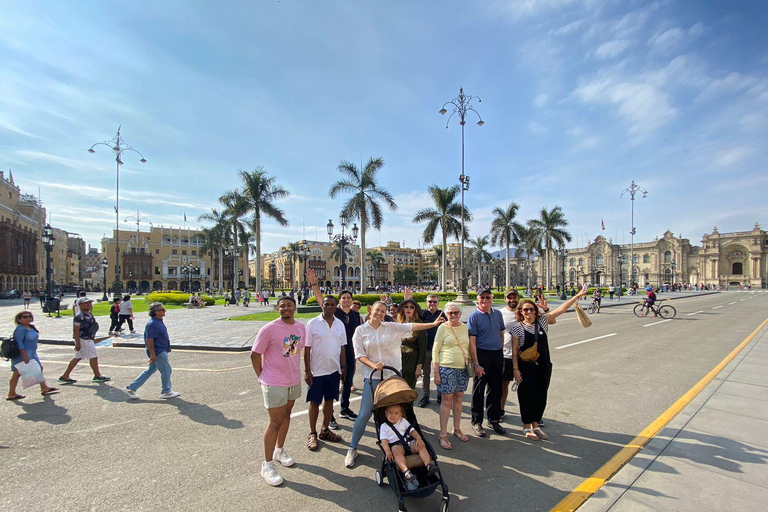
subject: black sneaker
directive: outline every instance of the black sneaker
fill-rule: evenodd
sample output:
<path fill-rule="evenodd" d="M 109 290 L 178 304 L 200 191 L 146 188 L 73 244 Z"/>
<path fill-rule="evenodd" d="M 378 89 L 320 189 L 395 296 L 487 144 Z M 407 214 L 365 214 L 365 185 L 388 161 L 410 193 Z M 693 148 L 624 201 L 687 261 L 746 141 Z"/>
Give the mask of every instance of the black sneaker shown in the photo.
<path fill-rule="evenodd" d="M 437 465 L 434 463 L 429 463 L 426 467 L 427 472 L 428 476 L 434 476 L 438 471 Z"/>
<path fill-rule="evenodd" d="M 418 407 L 423 408 L 425 408 L 430 402 L 430 400 L 428 395 L 426 395 L 417 403 Z"/>
<path fill-rule="evenodd" d="M 506 429 L 502 427 L 499 423 L 500 422 L 489 422 L 490 427 L 494 430 L 494 432 L 500 435 L 506 435 Z"/>
<path fill-rule="evenodd" d="M 359 416 L 350 409 L 342 409 L 340 412 L 340 417 L 347 419 L 354 420 Z"/>
<path fill-rule="evenodd" d="M 67 377 L 62 377 L 64 376 L 60 377 L 59 376 L 58 382 L 64 384 L 73 384 L 77 382 L 77 380 Z"/>
<path fill-rule="evenodd" d="M 331 430 L 337 430 L 339 429 L 335 416 L 332 416 L 331 420 L 330 420 L 328 428 Z"/>

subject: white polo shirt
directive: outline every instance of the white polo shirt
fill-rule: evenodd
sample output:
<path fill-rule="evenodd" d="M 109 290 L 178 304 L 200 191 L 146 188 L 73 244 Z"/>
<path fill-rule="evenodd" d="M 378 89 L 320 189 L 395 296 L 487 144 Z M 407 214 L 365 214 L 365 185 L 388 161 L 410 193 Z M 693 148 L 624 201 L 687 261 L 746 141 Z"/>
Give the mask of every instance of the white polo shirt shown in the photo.
<path fill-rule="evenodd" d="M 328 375 L 341 371 L 341 347 L 347 344 L 344 324 L 336 317 L 330 327 L 321 314 L 309 321 L 306 325 L 306 347 L 311 348 L 310 355 L 310 369 L 313 375 L 317 377 Z"/>
<path fill-rule="evenodd" d="M 382 322 L 377 330 L 366 321 L 354 331 L 353 342 L 356 360 L 364 356 L 374 362 L 381 362 L 386 366 L 395 367 L 398 371 L 402 371 L 402 362 L 401 339 L 405 337 L 412 337 L 412 323 Z M 369 366 L 363 365 L 363 378 L 367 379 L 373 370 Z M 392 376 L 392 371 L 384 371 L 384 379 Z"/>

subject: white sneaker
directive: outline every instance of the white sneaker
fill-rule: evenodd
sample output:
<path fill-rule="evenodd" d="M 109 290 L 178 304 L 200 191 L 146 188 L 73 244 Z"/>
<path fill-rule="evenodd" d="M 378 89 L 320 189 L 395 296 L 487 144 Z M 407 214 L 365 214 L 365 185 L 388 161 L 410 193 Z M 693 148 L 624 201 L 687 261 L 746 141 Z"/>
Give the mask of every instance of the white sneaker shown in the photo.
<path fill-rule="evenodd" d="M 347 454 L 345 458 L 345 465 L 347 468 L 351 468 L 354 466 L 355 460 L 358 454 L 357 450 L 352 448 L 349 448 Z"/>
<path fill-rule="evenodd" d="M 261 475 L 269 485 L 273 486 L 277 486 L 281 485 L 284 481 L 278 472 L 276 467 L 273 461 L 268 462 L 264 461 L 262 464 Z"/>
<path fill-rule="evenodd" d="M 283 466 L 288 467 L 295 465 L 295 460 L 286 452 L 284 448 L 276 448 L 273 453 L 273 460 L 276 460 L 282 464 Z"/>
<path fill-rule="evenodd" d="M 174 398 L 180 396 L 180 393 L 179 393 L 172 390 L 168 392 L 160 394 L 160 398 L 165 399 Z"/>
<path fill-rule="evenodd" d="M 131 400 L 136 400 L 140 399 L 140 397 L 135 391 L 128 388 L 129 387 L 126 387 L 122 388 L 122 391 L 129 395 L 129 396 Z"/>

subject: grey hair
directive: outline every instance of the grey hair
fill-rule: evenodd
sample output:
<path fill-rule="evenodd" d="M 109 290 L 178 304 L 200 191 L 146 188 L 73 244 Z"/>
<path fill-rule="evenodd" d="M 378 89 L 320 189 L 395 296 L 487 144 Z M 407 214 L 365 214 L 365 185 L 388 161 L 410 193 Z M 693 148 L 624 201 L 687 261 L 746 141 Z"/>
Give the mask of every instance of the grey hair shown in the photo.
<path fill-rule="evenodd" d="M 460 313 L 461 311 L 460 305 L 456 302 L 451 301 L 451 302 L 446 303 L 443 308 L 443 312 L 444 311 L 447 313 L 448 310 L 458 310 Z"/>
<path fill-rule="evenodd" d="M 164 305 L 162 303 L 158 302 L 154 302 L 149 306 L 149 310 L 148 310 L 150 318 L 151 317 L 155 317 L 155 313 L 160 310 L 164 309 Z"/>

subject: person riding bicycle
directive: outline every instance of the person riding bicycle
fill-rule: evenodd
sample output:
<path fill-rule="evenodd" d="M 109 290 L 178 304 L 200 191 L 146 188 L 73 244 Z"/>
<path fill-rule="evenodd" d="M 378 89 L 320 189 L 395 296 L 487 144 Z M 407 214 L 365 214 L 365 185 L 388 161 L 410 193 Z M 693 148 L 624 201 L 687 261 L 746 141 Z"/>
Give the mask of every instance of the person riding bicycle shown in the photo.
<path fill-rule="evenodd" d="M 595 303 L 597 308 L 595 313 L 600 313 L 600 312 L 602 293 L 599 287 L 596 286 L 592 297 L 593 299 L 593 303 Z"/>
<path fill-rule="evenodd" d="M 652 308 L 657 299 L 656 295 L 652 287 L 649 285 L 646 289 L 646 295 L 645 306 L 649 308 L 649 310 L 654 311 L 654 317 L 657 317 L 657 312 Z"/>

